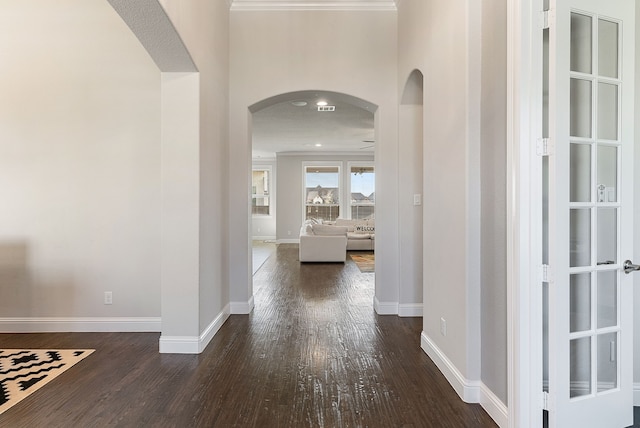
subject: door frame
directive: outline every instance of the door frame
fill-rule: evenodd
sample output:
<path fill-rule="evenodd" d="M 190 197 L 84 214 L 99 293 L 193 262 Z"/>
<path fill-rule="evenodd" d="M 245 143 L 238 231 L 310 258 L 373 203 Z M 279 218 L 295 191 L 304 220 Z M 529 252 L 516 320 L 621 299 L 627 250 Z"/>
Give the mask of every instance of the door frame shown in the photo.
<path fill-rule="evenodd" d="M 536 141 L 541 137 L 542 81 L 542 54 L 543 0 L 507 0 L 507 238 L 507 283 L 508 421 L 508 427 L 533 426 L 542 426 L 543 391 L 542 378 L 543 349 L 542 338 L 542 283 L 541 264 L 542 243 L 541 239 L 542 207 L 541 163 L 536 152 Z M 640 49 L 637 44 L 635 54 Z"/>
<path fill-rule="evenodd" d="M 507 309 L 508 397 L 509 427 L 529 426 L 542 427 L 542 282 L 538 268 L 541 264 L 542 242 L 542 203 L 541 164 L 535 150 L 537 138 L 541 138 L 542 124 L 542 20 L 543 0 L 507 0 L 507 205 Z"/>

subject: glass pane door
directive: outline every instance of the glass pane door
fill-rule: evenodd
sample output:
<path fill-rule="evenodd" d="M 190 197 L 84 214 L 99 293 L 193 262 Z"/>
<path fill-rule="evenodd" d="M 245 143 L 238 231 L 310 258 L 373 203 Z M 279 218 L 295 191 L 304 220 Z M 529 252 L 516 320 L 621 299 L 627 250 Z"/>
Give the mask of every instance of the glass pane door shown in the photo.
<path fill-rule="evenodd" d="M 549 380 L 550 407 L 549 422 L 551 427 L 624 427 L 632 424 L 632 338 L 628 337 L 632 322 L 631 280 L 621 269 L 624 259 L 632 257 L 633 175 L 633 48 L 634 0 L 615 0 L 604 2 L 593 0 L 551 0 L 551 10 L 555 20 L 549 30 L 550 95 L 549 112 L 550 134 L 556 148 L 549 161 L 549 263 L 556 274 L 549 286 Z M 631 48 L 625 60 L 622 47 Z"/>

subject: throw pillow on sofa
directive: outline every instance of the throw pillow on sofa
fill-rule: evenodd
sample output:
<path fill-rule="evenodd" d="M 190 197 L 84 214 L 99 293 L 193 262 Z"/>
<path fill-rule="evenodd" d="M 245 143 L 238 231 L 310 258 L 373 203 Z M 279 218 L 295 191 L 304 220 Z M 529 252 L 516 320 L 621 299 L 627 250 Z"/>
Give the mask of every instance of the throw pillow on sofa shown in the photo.
<path fill-rule="evenodd" d="M 312 228 L 315 235 L 332 236 L 338 235 L 338 236 L 347 234 L 348 228 L 340 226 L 334 226 L 319 224 L 313 224 Z"/>
<path fill-rule="evenodd" d="M 349 232 L 354 232 L 355 230 L 355 221 L 353 220 L 345 219 L 341 218 L 337 218 L 335 221 L 335 225 L 338 226 L 342 226 L 347 227 Z"/>
<path fill-rule="evenodd" d="M 359 232 L 348 232 L 347 234 L 347 238 L 351 240 L 370 239 L 371 239 L 371 234 Z"/>
<path fill-rule="evenodd" d="M 361 233 L 366 234 L 375 232 L 375 226 L 367 224 L 359 224 L 355 226 L 355 232 L 357 233 Z"/>

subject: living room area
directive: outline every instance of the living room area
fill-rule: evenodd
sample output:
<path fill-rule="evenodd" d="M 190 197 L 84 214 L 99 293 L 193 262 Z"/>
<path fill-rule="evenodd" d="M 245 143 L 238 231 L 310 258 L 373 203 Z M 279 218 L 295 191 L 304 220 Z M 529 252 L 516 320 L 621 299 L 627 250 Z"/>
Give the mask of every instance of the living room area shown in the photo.
<path fill-rule="evenodd" d="M 347 95 L 328 92 L 306 91 L 278 97 L 253 112 L 251 197 L 253 264 L 253 274 L 264 261 L 264 254 L 272 255 L 277 244 L 300 244 L 300 262 L 344 262 L 349 253 L 367 258 L 373 272 L 373 254 L 375 246 L 375 138 L 373 106 L 367 106 L 365 102 Z"/>
<path fill-rule="evenodd" d="M 358 156 L 358 162 L 351 156 L 337 162 L 334 155 L 329 158 L 334 166 L 324 168 L 324 173 L 317 167 L 301 166 L 310 162 L 306 156 L 294 156 L 280 155 L 275 161 L 256 161 L 253 168 L 253 190 L 257 187 L 272 189 L 264 191 L 257 198 L 255 192 L 252 196 L 252 236 L 253 274 L 275 251 L 277 245 L 286 244 L 300 245 L 299 262 L 344 262 L 347 256 L 355 256 L 368 259 L 373 272 L 375 241 L 375 194 L 373 190 L 367 194 L 370 198 L 363 201 L 360 197 L 364 192 L 353 189 L 360 189 L 358 181 L 364 181 L 373 189 L 375 172 L 371 161 L 365 161 L 362 156 Z M 329 188 L 339 194 L 338 187 L 309 184 L 302 184 L 306 197 L 292 198 L 270 196 L 280 193 L 302 194 L 302 189 L 292 183 L 316 180 L 337 180 L 338 170 L 346 171 L 345 175 L 350 179 L 351 188 L 349 192 L 352 196 L 347 200 L 347 209 L 342 209 L 340 201 L 335 197 L 332 203 L 313 202 L 313 195 L 317 193 L 319 187 L 324 191 Z M 282 171 L 289 179 L 276 181 L 276 171 Z M 292 172 L 295 177 L 295 171 L 303 171 L 295 181 L 291 179 Z M 298 219 L 286 213 L 297 211 L 299 215 Z M 341 240 L 332 246 L 330 240 Z M 343 217 L 339 212 L 348 213 Z"/>

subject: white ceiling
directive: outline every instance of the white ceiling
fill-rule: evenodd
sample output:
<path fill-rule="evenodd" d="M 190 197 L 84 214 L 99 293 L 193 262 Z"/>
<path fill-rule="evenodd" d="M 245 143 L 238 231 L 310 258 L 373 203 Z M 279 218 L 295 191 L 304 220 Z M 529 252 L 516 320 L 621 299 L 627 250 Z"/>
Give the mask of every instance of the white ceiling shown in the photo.
<path fill-rule="evenodd" d="M 336 93 L 320 91 L 305 91 L 281 95 L 270 99 L 251 107 L 253 136 L 252 140 L 253 158 L 273 158 L 277 152 L 350 152 L 354 153 L 373 152 L 375 135 L 374 130 L 374 118 L 375 106 L 360 99 Z M 317 101 L 325 101 L 330 105 L 335 106 L 335 112 L 318 112 Z M 307 102 L 305 106 L 295 106 L 293 102 Z"/>

